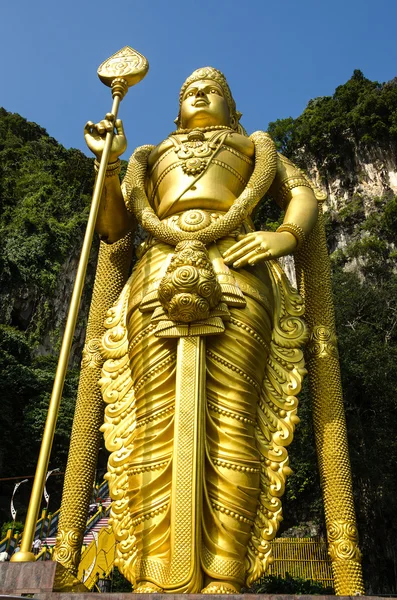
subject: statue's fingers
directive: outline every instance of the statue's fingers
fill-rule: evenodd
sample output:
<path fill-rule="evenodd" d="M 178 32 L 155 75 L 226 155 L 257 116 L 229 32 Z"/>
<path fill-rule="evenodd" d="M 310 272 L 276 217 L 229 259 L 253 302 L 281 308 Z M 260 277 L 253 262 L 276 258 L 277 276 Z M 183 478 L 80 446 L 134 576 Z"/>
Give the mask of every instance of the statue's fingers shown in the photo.
<path fill-rule="evenodd" d="M 244 238 L 239 241 L 231 246 L 231 247 L 222 254 L 224 258 L 229 260 L 230 257 L 235 254 L 235 252 L 239 251 L 249 244 L 251 244 L 255 242 L 244 236 Z"/>
<path fill-rule="evenodd" d="M 112 113 L 107 113 L 105 116 L 105 120 L 107 121 L 114 122 L 114 114 Z"/>
<path fill-rule="evenodd" d="M 99 134 L 101 135 L 105 133 L 106 129 L 105 123 L 106 122 L 102 121 L 101 122 L 97 124 L 96 128 Z"/>
<path fill-rule="evenodd" d="M 223 253 L 223 257 L 226 259 L 227 259 L 237 251 L 241 248 L 244 247 L 245 243 L 244 240 L 240 240 L 240 241 L 234 244 Z"/>
<path fill-rule="evenodd" d="M 252 251 L 248 253 L 247 253 L 241 258 L 233 263 L 233 267 L 235 268 L 239 268 L 248 264 L 249 260 L 254 257 L 258 255 L 257 254 L 255 250 Z"/>
<path fill-rule="evenodd" d="M 255 230 L 254 232 L 250 232 L 245 234 L 241 234 L 236 237 L 237 240 L 240 241 L 245 239 L 247 240 L 251 238 L 255 238 L 257 234 L 257 233 Z"/>
<path fill-rule="evenodd" d="M 237 249 L 232 253 L 227 256 L 224 256 L 224 260 L 226 264 L 234 263 L 235 261 L 244 257 L 252 250 L 257 246 L 257 243 L 254 239 L 252 242 L 246 243 L 244 245 Z M 237 248 L 237 244 L 233 247 Z"/>
<path fill-rule="evenodd" d="M 272 257 L 272 253 L 268 250 L 255 255 L 251 258 L 250 258 L 248 262 L 251 267 L 261 261 L 269 259 Z"/>
<path fill-rule="evenodd" d="M 103 123 L 103 124 L 105 128 L 106 132 L 112 132 L 114 130 L 114 126 L 113 122 L 105 120 Z"/>
<path fill-rule="evenodd" d="M 252 265 L 256 264 L 256 263 L 271 257 L 271 253 L 269 250 L 263 249 L 259 246 L 255 246 L 257 247 L 252 251 L 247 254 L 242 258 L 234 263 L 233 262 L 233 267 L 238 268 L 247 264 Z"/>
<path fill-rule="evenodd" d="M 124 135 L 124 130 L 123 123 L 121 119 L 117 119 L 115 123 L 115 125 L 116 131 L 118 135 Z"/>
<path fill-rule="evenodd" d="M 86 135 L 88 134 L 92 134 L 95 127 L 95 125 L 92 121 L 88 121 L 85 125 L 84 130 L 84 134 Z"/>

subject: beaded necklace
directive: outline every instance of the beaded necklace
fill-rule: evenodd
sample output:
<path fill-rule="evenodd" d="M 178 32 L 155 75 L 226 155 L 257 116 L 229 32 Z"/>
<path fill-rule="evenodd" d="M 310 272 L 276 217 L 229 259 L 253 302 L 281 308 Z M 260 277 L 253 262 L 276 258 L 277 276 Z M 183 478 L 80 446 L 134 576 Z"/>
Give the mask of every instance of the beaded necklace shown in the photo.
<path fill-rule="evenodd" d="M 236 131 L 229 126 L 223 125 L 213 125 L 215 126 L 200 127 L 196 127 L 188 129 L 178 129 L 175 131 L 169 134 L 169 136 L 175 135 L 179 135 L 188 134 L 195 131 L 204 133 L 207 132 L 221 130 L 230 130 L 231 134 L 232 133 Z"/>

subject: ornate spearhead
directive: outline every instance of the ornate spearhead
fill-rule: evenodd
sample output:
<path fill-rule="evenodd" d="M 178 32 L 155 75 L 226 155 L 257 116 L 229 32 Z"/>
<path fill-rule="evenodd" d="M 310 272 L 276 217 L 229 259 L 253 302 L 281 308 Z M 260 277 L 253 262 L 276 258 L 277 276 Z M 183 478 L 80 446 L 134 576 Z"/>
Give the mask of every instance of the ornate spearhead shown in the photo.
<path fill-rule="evenodd" d="M 100 79 L 104 84 L 112 88 L 113 96 L 116 94 L 124 96 L 128 88 L 140 82 L 148 72 L 149 66 L 147 59 L 138 52 L 129 46 L 126 46 L 114 54 L 100 65 L 97 72 Z M 121 87 L 126 91 L 121 95 Z"/>

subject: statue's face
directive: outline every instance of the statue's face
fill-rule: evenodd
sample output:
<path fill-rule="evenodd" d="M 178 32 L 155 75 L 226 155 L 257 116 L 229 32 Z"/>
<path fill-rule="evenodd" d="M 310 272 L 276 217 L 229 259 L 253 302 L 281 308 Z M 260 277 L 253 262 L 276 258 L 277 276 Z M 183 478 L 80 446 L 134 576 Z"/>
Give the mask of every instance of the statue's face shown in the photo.
<path fill-rule="evenodd" d="M 230 112 L 221 86 L 212 80 L 207 79 L 192 83 L 185 91 L 181 105 L 181 127 L 191 129 L 195 127 L 203 127 L 217 125 L 230 125 Z"/>

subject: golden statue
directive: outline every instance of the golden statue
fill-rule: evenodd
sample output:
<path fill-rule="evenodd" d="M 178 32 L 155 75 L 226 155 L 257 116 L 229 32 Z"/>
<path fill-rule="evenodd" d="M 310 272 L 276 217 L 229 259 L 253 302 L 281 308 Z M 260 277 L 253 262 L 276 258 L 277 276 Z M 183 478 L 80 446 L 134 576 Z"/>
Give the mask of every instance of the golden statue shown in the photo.
<path fill-rule="evenodd" d="M 157 146 L 142 146 L 134 151 L 121 186 L 119 156 L 127 149 L 122 123 L 109 114 L 99 124 L 88 123 L 84 132 L 88 146 L 100 159 L 106 132 L 116 129 L 96 226 L 102 240 L 87 335 L 60 520 L 55 559 L 76 572 L 99 440 L 97 432 L 104 416 L 97 380 L 106 406 L 102 428 L 110 455 L 107 476 L 112 499 L 111 520 L 117 543 L 117 566 L 138 592 L 236 593 L 265 573 L 281 517 L 281 499 L 289 470 L 287 449 L 297 422 L 297 397 L 305 371 L 302 346 L 311 335 L 308 351 L 321 398 L 326 397 L 332 432 L 334 406 L 340 407 L 338 375 L 331 375 L 325 393 L 317 374 L 328 361 L 337 361 L 332 310 L 319 319 L 303 321 L 303 295 L 310 305 L 310 291 L 330 276 L 320 259 L 309 265 L 314 243 L 322 257 L 326 247 L 317 223 L 319 197 L 306 176 L 277 151 L 269 135 L 260 131 L 248 136 L 240 124 L 240 116 L 224 75 L 210 66 L 196 70 L 181 87 L 177 129 Z M 328 534 L 339 572 L 339 589 L 346 593 L 363 592 L 348 461 L 336 475 L 331 471 L 331 492 L 324 491 Z M 267 192 L 285 209 L 284 223 L 275 232 L 255 231 L 250 215 Z M 315 408 L 319 416 L 316 433 L 319 455 L 325 451 L 321 476 L 326 488 L 327 466 L 334 446 L 324 433 L 323 408 Z M 277 260 L 296 251 L 300 296 L 289 284 Z M 149 235 L 138 249 L 136 263 L 129 277 L 133 233 L 137 221 Z M 346 463 L 347 451 L 343 415 L 337 424 L 338 448 Z M 348 508 L 338 506 L 341 497 Z M 89 475 L 80 477 L 84 467 Z"/>

